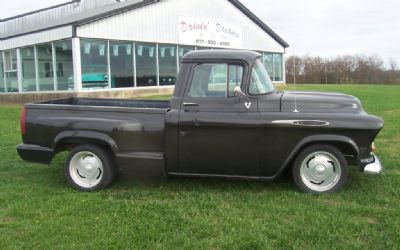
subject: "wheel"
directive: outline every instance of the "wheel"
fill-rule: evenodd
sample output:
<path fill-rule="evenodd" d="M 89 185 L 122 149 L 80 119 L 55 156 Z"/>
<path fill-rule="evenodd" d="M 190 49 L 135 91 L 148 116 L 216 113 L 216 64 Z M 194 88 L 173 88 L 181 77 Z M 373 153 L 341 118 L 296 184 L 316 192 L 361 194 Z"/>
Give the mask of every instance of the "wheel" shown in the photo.
<path fill-rule="evenodd" d="M 66 160 L 65 167 L 65 174 L 68 181 L 73 187 L 81 191 L 95 191 L 103 189 L 110 185 L 114 178 L 114 161 L 110 152 L 102 147 L 94 145 L 81 145 L 73 149 L 69 154 Z"/>
<path fill-rule="evenodd" d="M 336 148 L 332 146 L 323 144 L 318 144 L 307 147 L 299 154 L 295 160 L 292 172 L 294 181 L 301 191 L 315 194 L 332 193 L 339 191 L 344 185 L 348 176 L 348 164 L 342 153 Z"/>

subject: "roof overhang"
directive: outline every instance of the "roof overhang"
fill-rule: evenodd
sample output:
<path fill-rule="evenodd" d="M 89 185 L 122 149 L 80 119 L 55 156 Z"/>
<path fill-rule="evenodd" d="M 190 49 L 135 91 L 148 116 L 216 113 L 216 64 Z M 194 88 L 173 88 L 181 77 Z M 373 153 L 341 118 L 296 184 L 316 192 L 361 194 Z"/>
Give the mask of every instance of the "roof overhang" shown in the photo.
<path fill-rule="evenodd" d="M 102 9 L 104 11 L 99 10 L 87 13 L 84 15 L 78 15 L 74 17 L 64 19 L 44 27 L 40 27 L 36 30 L 27 31 L 15 34 L 11 36 L 4 37 L 0 37 L 0 41 L 5 42 L 3 41 L 22 36 L 31 35 L 35 33 L 42 33 L 48 31 L 62 28 L 66 26 L 72 26 L 72 38 L 76 33 L 76 27 L 86 24 L 90 23 L 126 12 L 149 5 L 155 3 L 159 2 L 161 0 L 144 0 L 139 2 L 134 3 L 130 2 L 120 3 L 117 8 L 113 8 L 109 9 L 106 8 Z M 288 48 L 289 44 L 285 42 L 285 41 L 250 10 L 238 0 L 227 0 L 242 12 L 250 19 L 284 48 Z M 45 9 L 39 10 L 41 11 L 69 4 L 76 2 L 76 0 L 63 4 L 50 7 Z M 38 11 L 20 15 L 13 18 L 23 17 L 23 16 L 37 13 Z M 13 19 L 11 18 L 8 18 L 4 20 L 0 20 L 2 22 Z"/>

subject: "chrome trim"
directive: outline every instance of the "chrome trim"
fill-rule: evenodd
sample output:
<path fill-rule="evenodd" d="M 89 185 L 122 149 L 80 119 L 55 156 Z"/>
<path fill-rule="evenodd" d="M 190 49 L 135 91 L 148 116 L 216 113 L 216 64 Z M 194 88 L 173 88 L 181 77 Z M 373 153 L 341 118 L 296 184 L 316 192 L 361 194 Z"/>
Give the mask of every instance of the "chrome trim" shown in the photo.
<path fill-rule="evenodd" d="M 364 172 L 365 174 L 374 175 L 380 175 L 383 171 L 383 167 L 378 157 L 374 154 L 372 154 L 373 159 L 374 159 L 372 163 L 368 164 L 364 167 Z"/>
<path fill-rule="evenodd" d="M 185 102 L 184 101 L 183 106 L 187 107 L 191 107 L 200 106 L 196 103 Z"/>
<path fill-rule="evenodd" d="M 222 178 L 229 179 L 248 180 L 270 180 L 274 178 L 272 177 L 252 176 L 233 175 L 213 174 L 202 174 L 184 173 L 172 172 L 168 172 L 168 175 L 171 176 L 189 177 L 202 178 Z"/>
<path fill-rule="evenodd" d="M 330 124 L 330 123 L 325 121 L 319 120 L 275 120 L 271 122 L 271 124 L 286 125 L 298 126 L 307 127 L 320 127 L 329 126 Z M 312 123 L 310 124 L 301 124 L 303 123 Z M 312 124 L 313 123 L 315 124 Z"/>

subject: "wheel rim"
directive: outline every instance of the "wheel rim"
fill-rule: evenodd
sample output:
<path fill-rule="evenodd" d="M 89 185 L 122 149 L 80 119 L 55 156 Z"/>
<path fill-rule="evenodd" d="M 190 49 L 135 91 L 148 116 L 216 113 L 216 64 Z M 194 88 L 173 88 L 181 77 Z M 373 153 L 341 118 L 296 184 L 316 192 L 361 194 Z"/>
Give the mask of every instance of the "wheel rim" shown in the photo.
<path fill-rule="evenodd" d="M 326 152 L 315 152 L 307 156 L 303 161 L 301 165 L 300 171 L 300 175 L 303 183 L 309 188 L 314 191 L 318 192 L 322 192 L 327 191 L 331 189 L 339 182 L 341 175 L 341 165 L 339 161 L 333 154 Z"/>
<path fill-rule="evenodd" d="M 83 151 L 74 155 L 70 162 L 69 167 L 69 172 L 72 179 L 76 184 L 82 187 L 86 188 L 90 188 L 95 186 L 99 184 L 102 179 L 103 175 L 103 165 L 99 157 L 91 152 L 87 151 Z"/>

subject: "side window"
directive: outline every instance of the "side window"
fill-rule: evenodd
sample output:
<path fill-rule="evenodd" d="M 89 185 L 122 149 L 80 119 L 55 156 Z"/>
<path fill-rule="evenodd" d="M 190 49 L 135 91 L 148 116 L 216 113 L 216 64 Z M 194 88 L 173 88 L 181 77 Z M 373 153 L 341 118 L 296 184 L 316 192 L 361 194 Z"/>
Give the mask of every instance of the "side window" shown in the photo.
<path fill-rule="evenodd" d="M 229 91 L 228 95 L 229 97 L 233 97 L 234 95 L 234 88 L 238 86 L 241 86 L 242 82 L 243 74 L 243 67 L 238 65 L 229 65 Z"/>
<path fill-rule="evenodd" d="M 190 97 L 232 97 L 234 88 L 241 85 L 243 76 L 243 67 L 239 65 L 231 65 L 225 64 L 219 63 L 221 64 L 200 64 L 196 66 L 192 81 L 188 95 Z"/>

